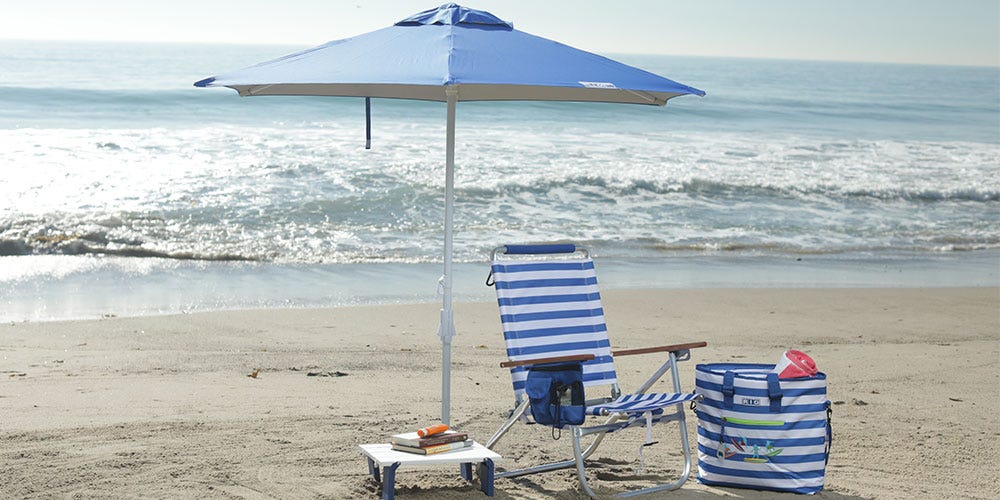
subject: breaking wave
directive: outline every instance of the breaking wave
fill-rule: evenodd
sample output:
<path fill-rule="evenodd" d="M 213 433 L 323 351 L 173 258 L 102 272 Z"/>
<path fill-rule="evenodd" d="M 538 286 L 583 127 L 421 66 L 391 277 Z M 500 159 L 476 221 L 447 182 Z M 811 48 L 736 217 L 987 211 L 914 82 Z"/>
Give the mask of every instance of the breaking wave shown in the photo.
<path fill-rule="evenodd" d="M 687 180 L 634 180 L 620 181 L 614 178 L 595 176 L 575 176 L 562 179 L 545 181 L 533 184 L 501 183 L 493 189 L 459 188 L 459 193 L 471 197 L 502 197 L 527 193 L 539 195 L 562 189 L 600 188 L 605 196 L 622 197 L 651 194 L 656 195 L 684 194 L 694 196 L 727 198 L 732 196 L 758 199 L 779 198 L 794 198 L 820 196 L 832 198 L 868 198 L 885 201 L 898 200 L 932 202 L 952 201 L 991 202 L 1000 201 L 1000 190 L 985 188 L 972 188 L 941 190 L 927 189 L 879 188 L 861 189 L 830 185 L 804 186 L 781 186 L 769 184 L 741 184 L 694 178 Z"/>

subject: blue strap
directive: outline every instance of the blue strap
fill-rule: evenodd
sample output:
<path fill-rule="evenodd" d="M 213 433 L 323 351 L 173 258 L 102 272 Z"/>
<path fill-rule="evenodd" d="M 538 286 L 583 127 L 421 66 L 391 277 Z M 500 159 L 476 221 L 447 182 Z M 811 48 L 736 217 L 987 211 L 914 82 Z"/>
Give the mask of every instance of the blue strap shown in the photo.
<path fill-rule="evenodd" d="M 719 441 L 717 447 L 717 456 L 720 456 L 720 458 L 724 458 L 724 451 L 723 451 L 725 444 L 725 434 L 727 419 L 726 417 L 722 417 L 721 420 Z"/>
<path fill-rule="evenodd" d="M 768 396 L 770 403 L 770 411 L 773 413 L 781 413 L 782 393 L 777 373 L 767 373 Z"/>
<path fill-rule="evenodd" d="M 577 247 L 573 244 L 549 244 L 547 245 L 506 245 L 504 254 L 545 254 L 568 253 L 574 253 Z"/>
<path fill-rule="evenodd" d="M 724 409 L 733 409 L 734 384 L 735 372 L 731 371 L 727 371 L 724 376 L 722 388 L 722 393 L 724 396 Z"/>
<path fill-rule="evenodd" d="M 830 405 L 830 401 L 826 402 L 827 423 L 826 428 L 827 438 L 825 448 L 825 464 L 828 464 L 830 452 L 832 447 L 832 409 Z"/>

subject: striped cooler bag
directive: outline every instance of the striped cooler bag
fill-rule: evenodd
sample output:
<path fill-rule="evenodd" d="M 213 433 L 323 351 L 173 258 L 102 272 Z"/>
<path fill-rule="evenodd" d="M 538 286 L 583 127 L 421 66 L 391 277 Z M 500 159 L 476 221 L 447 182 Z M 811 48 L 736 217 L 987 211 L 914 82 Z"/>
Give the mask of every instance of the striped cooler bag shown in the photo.
<path fill-rule="evenodd" d="M 773 364 L 733 364 L 719 363 L 696 365 L 696 392 L 704 397 L 697 405 L 699 481 L 703 484 L 812 494 L 822 490 L 832 435 L 830 424 L 830 403 L 827 398 L 826 377 L 821 371 L 810 377 L 779 379 Z"/>

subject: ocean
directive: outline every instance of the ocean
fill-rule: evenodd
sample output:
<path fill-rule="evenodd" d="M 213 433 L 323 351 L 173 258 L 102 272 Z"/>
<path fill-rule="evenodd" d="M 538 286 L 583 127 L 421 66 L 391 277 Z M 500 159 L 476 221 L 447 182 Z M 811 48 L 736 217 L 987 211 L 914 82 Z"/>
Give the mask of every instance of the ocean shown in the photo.
<path fill-rule="evenodd" d="M 484 286 L 489 249 L 508 242 L 574 241 L 593 249 L 605 288 L 1000 286 L 1000 68 L 933 66 L 607 54 L 612 57 L 707 91 L 707 97 L 681 96 L 660 107 L 546 102 L 462 103 L 458 106 L 455 236 L 455 300 L 488 300 L 493 292 Z M 444 104 L 373 99 L 372 150 L 364 149 L 364 100 L 346 98 L 290 97 L 240 98 L 230 89 L 196 89 L 193 81 L 296 51 L 302 47 L 1 41 L 0 58 L 0 321 L 45 320 L 256 307 L 300 307 L 435 301 L 443 244 Z"/>

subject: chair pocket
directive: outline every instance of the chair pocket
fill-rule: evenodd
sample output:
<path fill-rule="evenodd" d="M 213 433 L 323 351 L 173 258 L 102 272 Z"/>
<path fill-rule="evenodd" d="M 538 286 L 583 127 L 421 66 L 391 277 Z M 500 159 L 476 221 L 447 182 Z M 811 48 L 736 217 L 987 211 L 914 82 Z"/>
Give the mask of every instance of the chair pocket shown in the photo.
<path fill-rule="evenodd" d="M 558 410 L 558 422 L 570 425 L 577 425 L 581 424 L 586 420 L 584 391 L 582 382 L 577 380 L 570 383 L 559 385 L 553 388 L 553 399 L 558 399 L 557 412 Z"/>
<path fill-rule="evenodd" d="M 554 427 L 561 428 L 566 425 L 579 425 L 585 421 L 585 399 L 582 381 L 582 363 L 561 363 L 559 364 L 536 365 L 529 370 L 525 385 L 525 392 L 529 399 L 532 416 L 537 423 Z"/>

